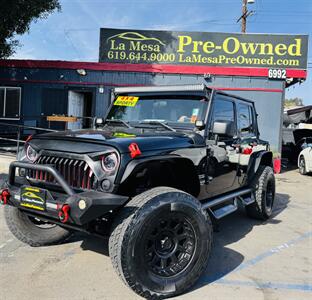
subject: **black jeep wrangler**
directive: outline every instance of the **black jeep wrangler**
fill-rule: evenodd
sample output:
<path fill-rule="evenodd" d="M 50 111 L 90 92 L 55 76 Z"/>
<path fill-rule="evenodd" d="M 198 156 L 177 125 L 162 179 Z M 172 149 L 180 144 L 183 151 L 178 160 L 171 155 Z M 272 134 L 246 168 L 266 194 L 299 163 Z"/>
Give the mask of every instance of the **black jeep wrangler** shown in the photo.
<path fill-rule="evenodd" d="M 264 220 L 270 217 L 275 195 L 275 182 L 272 166 L 272 156 L 268 143 L 259 139 L 255 107 L 252 101 L 211 89 L 203 85 L 184 86 L 128 87 L 115 89 L 112 104 L 106 117 L 96 119 L 96 129 L 59 132 L 37 135 L 28 139 L 19 161 L 11 163 L 8 178 L 1 191 L 1 202 L 5 205 L 5 218 L 11 232 L 20 240 L 32 246 L 39 246 L 60 243 L 76 230 L 109 238 L 109 252 L 114 268 L 122 280 L 139 295 L 148 298 L 163 298 L 183 293 L 193 285 L 206 268 L 212 244 L 213 222 L 236 210 L 238 200 L 244 205 L 249 216 Z"/>

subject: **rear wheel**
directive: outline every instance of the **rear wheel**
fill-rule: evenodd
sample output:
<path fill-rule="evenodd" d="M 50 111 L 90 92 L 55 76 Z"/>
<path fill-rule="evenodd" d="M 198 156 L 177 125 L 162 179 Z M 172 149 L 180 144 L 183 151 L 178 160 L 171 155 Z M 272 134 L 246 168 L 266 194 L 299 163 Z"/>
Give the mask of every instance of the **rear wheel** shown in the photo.
<path fill-rule="evenodd" d="M 164 187 L 157 187 L 134 197 L 122 210 L 116 219 L 109 242 L 109 251 L 114 268 L 123 281 L 138 294 L 146 298 L 162 298 L 181 294 L 192 286 L 202 273 L 207 264 L 211 248 L 212 236 L 212 226 L 208 215 L 202 210 L 199 202 L 192 196 L 176 189 Z"/>
<path fill-rule="evenodd" d="M 305 175 L 307 174 L 306 167 L 306 165 L 305 160 L 303 156 L 301 156 L 299 162 L 299 170 L 300 174 Z"/>
<path fill-rule="evenodd" d="M 71 235 L 71 231 L 65 229 L 55 224 L 49 223 L 33 217 L 28 216 L 23 212 L 17 208 L 12 206 L 7 205 L 4 209 L 5 219 L 9 229 L 11 232 L 17 239 L 34 247 L 56 244 L 58 244 L 66 240 Z"/>
<path fill-rule="evenodd" d="M 253 197 L 255 198 L 255 202 L 247 206 L 246 207 L 246 211 L 249 217 L 263 220 L 267 220 L 271 215 L 275 197 L 275 182 L 274 173 L 272 168 L 268 166 L 260 166 L 257 172 L 255 179 L 252 184 L 253 192 Z"/>

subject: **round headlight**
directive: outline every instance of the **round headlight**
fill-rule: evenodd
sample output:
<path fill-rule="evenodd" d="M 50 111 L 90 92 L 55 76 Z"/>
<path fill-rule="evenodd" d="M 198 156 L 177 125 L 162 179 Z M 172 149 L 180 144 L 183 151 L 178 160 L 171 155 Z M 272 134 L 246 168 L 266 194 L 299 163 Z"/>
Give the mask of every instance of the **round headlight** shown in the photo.
<path fill-rule="evenodd" d="M 32 162 L 36 161 L 37 157 L 38 159 L 38 154 L 29 144 L 26 149 L 26 156 L 28 160 Z"/>
<path fill-rule="evenodd" d="M 115 171 L 117 169 L 118 165 L 119 162 L 118 157 L 116 153 L 111 153 L 102 157 L 102 167 L 105 172 L 110 172 L 108 173 Z"/>

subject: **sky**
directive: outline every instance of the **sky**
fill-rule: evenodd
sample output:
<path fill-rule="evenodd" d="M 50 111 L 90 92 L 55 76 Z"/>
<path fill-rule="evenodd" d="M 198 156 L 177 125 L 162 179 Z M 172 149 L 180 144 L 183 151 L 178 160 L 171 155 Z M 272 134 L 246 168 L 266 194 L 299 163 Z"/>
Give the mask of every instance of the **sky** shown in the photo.
<path fill-rule="evenodd" d="M 18 37 L 22 45 L 12 58 L 25 59 L 65 60 L 78 61 L 98 61 L 99 47 L 99 29 L 104 27 L 134 29 L 144 29 L 190 31 L 225 32 L 240 32 L 240 25 L 236 22 L 241 14 L 241 6 L 242 0 L 59 0 L 62 7 L 61 12 L 55 12 L 46 19 L 42 19 L 31 24 L 29 33 Z M 262 33 L 309 34 L 308 78 L 304 83 L 291 86 L 286 92 L 286 98 L 298 97 L 303 99 L 305 105 L 312 104 L 312 0 L 255 0 L 254 4 L 248 4 L 248 9 L 256 12 L 248 18 L 247 27 L 247 33 Z"/>

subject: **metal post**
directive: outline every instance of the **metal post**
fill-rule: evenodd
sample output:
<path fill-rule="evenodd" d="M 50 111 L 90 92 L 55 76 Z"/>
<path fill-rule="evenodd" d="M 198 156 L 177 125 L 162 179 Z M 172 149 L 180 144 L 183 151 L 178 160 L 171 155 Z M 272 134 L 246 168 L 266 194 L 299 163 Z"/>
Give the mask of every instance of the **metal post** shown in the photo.
<path fill-rule="evenodd" d="M 247 0 L 243 0 L 242 11 L 242 15 L 241 20 L 242 18 L 241 27 L 241 31 L 242 33 L 246 33 L 246 29 L 247 17 Z"/>
<path fill-rule="evenodd" d="M 18 156 L 20 144 L 21 132 L 20 133 L 21 128 L 19 127 L 18 126 L 17 141 L 17 148 L 16 157 L 18 160 Z"/>

